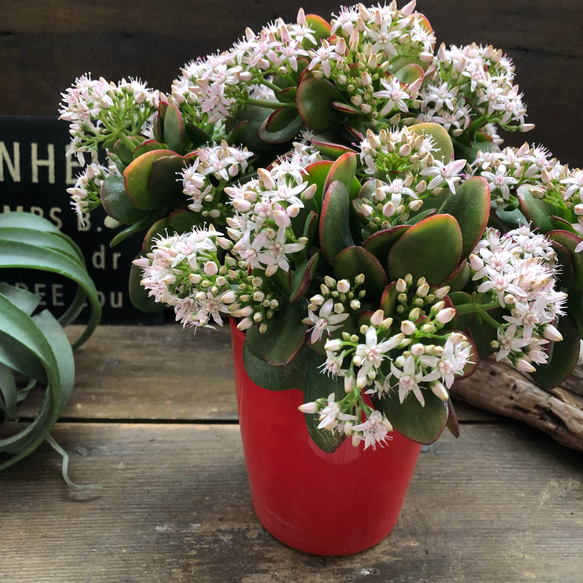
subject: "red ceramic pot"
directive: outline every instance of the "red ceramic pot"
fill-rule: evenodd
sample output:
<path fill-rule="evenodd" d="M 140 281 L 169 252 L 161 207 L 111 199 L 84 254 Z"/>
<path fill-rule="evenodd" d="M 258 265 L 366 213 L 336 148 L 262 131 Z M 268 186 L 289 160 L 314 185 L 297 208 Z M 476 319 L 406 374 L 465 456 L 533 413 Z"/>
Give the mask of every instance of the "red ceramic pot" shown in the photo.
<path fill-rule="evenodd" d="M 313 554 L 333 556 L 353 554 L 370 548 L 385 538 L 396 525 L 421 446 L 395 432 L 391 441 L 383 448 L 363 450 L 362 445 L 354 448 L 348 438 L 333 454 L 322 452 L 313 442 L 308 433 L 303 414 L 296 408 L 304 401 L 300 390 L 268 391 L 250 381 L 243 364 L 244 335 L 231 324 L 235 377 L 241 433 L 254 509 L 260 523 L 277 539 L 295 549 Z"/>

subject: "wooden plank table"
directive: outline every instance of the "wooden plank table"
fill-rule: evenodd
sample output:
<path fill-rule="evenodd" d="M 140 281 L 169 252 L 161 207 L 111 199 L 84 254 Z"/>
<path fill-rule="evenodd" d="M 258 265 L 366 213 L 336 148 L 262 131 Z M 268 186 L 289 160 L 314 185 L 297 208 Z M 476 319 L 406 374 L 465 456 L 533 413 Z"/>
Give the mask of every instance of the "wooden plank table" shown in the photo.
<path fill-rule="evenodd" d="M 399 523 L 391 536 L 371 550 L 346 558 L 321 558 L 296 552 L 279 543 L 262 528 L 253 514 L 237 422 L 229 337 L 224 331 L 193 333 L 170 324 L 158 327 L 102 327 L 77 354 L 77 385 L 72 399 L 52 436 L 71 454 L 70 475 L 76 483 L 100 486 L 99 490 L 73 491 L 62 482 L 59 456 L 46 446 L 0 476 L 0 582 L 13 583 L 296 582 L 362 582 L 379 583 L 522 582 L 577 583 L 583 580 L 583 455 L 557 445 L 547 436 L 528 427 L 461 406 L 462 436 L 457 440 L 446 434 L 421 455 Z"/>

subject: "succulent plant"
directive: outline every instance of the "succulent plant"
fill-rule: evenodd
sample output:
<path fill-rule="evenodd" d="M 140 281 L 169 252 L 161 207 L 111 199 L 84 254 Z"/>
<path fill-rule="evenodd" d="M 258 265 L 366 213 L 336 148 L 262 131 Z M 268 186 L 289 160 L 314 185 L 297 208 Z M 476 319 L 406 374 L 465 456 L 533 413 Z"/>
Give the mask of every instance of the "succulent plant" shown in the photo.
<path fill-rule="evenodd" d="M 61 116 L 72 123 L 72 154 L 106 146 L 112 170 L 99 169 L 100 201 L 109 215 L 108 227 L 122 227 L 111 244 L 145 231 L 143 251 L 130 273 L 130 295 L 137 306 L 150 311 L 169 304 L 184 325 L 208 326 L 233 316 L 245 334 L 245 366 L 253 381 L 268 389 L 302 388 L 308 429 L 320 447 L 332 452 L 347 435 L 369 447 L 384 442 L 391 427 L 423 444 L 435 440 L 446 427 L 458 431 L 448 391 L 455 379 L 470 374 L 481 359 L 495 353 L 547 387 L 557 385 L 575 365 L 583 316 L 579 251 L 583 248 L 582 171 L 566 169 L 541 148 L 501 149 L 498 130 L 529 130 L 510 58 L 491 46 L 440 47 L 435 54 L 431 25 L 412 2 L 399 10 L 395 5 L 344 8 L 329 21 L 300 12 L 294 25 L 277 20 L 256 34 L 250 31 L 228 51 L 186 64 L 168 97 L 135 81 L 110 84 L 84 76 L 65 94 Z M 100 203 L 87 185 L 87 196 L 73 199 L 80 214 Z M 564 351 L 552 349 L 564 337 Z"/>

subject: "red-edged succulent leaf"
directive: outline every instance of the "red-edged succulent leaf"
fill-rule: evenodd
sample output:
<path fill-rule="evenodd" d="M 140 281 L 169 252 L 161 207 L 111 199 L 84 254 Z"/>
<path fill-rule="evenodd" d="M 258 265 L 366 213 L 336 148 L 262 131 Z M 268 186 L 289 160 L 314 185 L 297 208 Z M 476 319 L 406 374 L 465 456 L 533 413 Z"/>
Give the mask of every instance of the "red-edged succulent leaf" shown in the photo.
<path fill-rule="evenodd" d="M 396 288 L 396 282 L 391 282 L 385 289 L 381 297 L 380 303 L 380 307 L 383 311 L 385 317 L 394 317 L 395 311 L 397 304 L 397 300 L 399 293 Z"/>
<path fill-rule="evenodd" d="M 177 152 L 181 152 L 183 148 L 185 128 L 181 113 L 174 104 L 169 104 L 165 113 L 163 131 L 163 141 L 168 147 L 168 148 Z"/>
<path fill-rule="evenodd" d="M 325 193 L 322 205 L 319 224 L 319 239 L 321 248 L 324 256 L 327 260 L 332 261 L 340 251 L 355 244 L 350 231 L 349 198 L 349 194 L 345 185 L 339 181 L 335 181 L 330 185 Z"/>
<path fill-rule="evenodd" d="M 435 159 L 441 160 L 445 164 L 449 163 L 452 159 L 454 154 L 454 148 L 451 138 L 446 130 L 440 125 L 433 123 L 420 123 L 410 127 L 416 134 L 431 136 L 433 139 L 435 150 L 431 152 Z"/>
<path fill-rule="evenodd" d="M 447 403 L 448 409 L 448 418 L 446 426 L 452 435 L 457 438 L 460 436 L 460 429 L 459 425 L 453 404 L 449 398 Z"/>
<path fill-rule="evenodd" d="M 478 242 L 482 237 L 488 222 L 490 211 L 490 191 L 487 181 L 482 177 L 473 177 L 456 187 L 455 195 L 450 197 L 442 208 L 441 212 L 452 215 L 457 221 L 461 230 L 462 238 L 462 248 L 461 257 L 465 258 L 472 252 Z"/>
<path fill-rule="evenodd" d="M 328 175 L 324 184 L 324 191 L 327 191 L 332 182 L 337 181 L 341 181 L 349 192 L 352 186 L 355 175 L 357 164 L 357 158 L 355 152 L 347 152 L 335 160 L 329 171 Z"/>
<path fill-rule="evenodd" d="M 133 160 L 144 154 L 153 150 L 168 149 L 166 144 L 163 144 L 153 139 L 143 141 L 139 146 L 137 146 L 133 153 Z"/>
<path fill-rule="evenodd" d="M 578 244 L 582 242 L 581 238 L 575 234 L 564 230 L 552 230 L 546 234 L 551 240 L 561 245 L 571 253 L 571 258 L 575 274 L 574 286 L 578 289 L 583 290 L 583 253 L 575 253 L 575 249 Z"/>
<path fill-rule="evenodd" d="M 287 87 L 277 93 L 278 101 L 286 103 L 295 103 L 296 96 L 297 92 L 297 87 Z"/>
<path fill-rule="evenodd" d="M 343 102 L 332 102 L 331 104 L 333 108 L 347 115 L 359 115 L 363 112 L 354 106 Z"/>
<path fill-rule="evenodd" d="M 167 101 L 161 99 L 159 103 L 157 115 L 156 114 L 154 125 L 154 137 L 158 142 L 163 142 L 163 132 L 164 118 L 168 105 Z"/>
<path fill-rule="evenodd" d="M 572 223 L 565 219 L 561 217 L 555 215 L 551 215 L 550 218 L 551 223 L 556 230 L 564 230 L 572 233 L 577 234 L 577 232 L 574 227 Z"/>
<path fill-rule="evenodd" d="M 571 288 L 575 283 L 576 275 L 572 252 L 564 246 L 556 241 L 552 241 L 553 250 L 556 252 L 558 261 L 561 266 L 560 270 L 556 276 L 559 283 L 558 288 Z"/>
<path fill-rule="evenodd" d="M 265 142 L 273 144 L 282 144 L 293 140 L 304 127 L 304 123 L 296 110 L 287 107 L 283 107 L 274 111 L 261 125 L 258 130 L 258 137 Z"/>
<path fill-rule="evenodd" d="M 342 95 L 334 85 L 327 80 L 310 77 L 302 80 L 298 88 L 296 99 L 298 110 L 305 124 L 311 129 L 317 132 L 321 132 L 325 131 L 342 120 L 344 116 L 336 109 L 332 105 L 332 103 L 342 101 Z"/>
<path fill-rule="evenodd" d="M 353 246 L 341 250 L 336 256 L 333 263 L 333 267 L 334 273 L 337 279 L 347 279 L 354 282 L 357 275 L 364 274 L 365 280 L 362 287 L 367 291 L 366 298 L 367 301 L 373 297 L 380 297 L 384 291 L 388 283 L 388 278 L 381 264 L 374 255 L 362 247 L 358 246 Z"/>
<path fill-rule="evenodd" d="M 409 393 L 402 403 L 400 403 L 398 391 L 393 391 L 381 399 L 373 398 L 373 403 L 377 409 L 384 413 L 396 431 L 408 438 L 419 443 L 426 444 L 433 443 L 441 435 L 447 424 L 449 413 L 448 406 L 429 390 L 423 391 L 425 406 L 421 405 L 413 393 Z"/>
<path fill-rule="evenodd" d="M 454 272 L 460 261 L 462 246 L 462 236 L 460 228 L 454 217 L 444 214 L 438 214 L 427 218 L 414 225 L 395 242 L 389 253 L 387 271 L 390 280 L 401 278 L 410 272 L 414 281 L 421 277 L 425 277 L 428 283 L 438 285 L 445 281 Z"/>
<path fill-rule="evenodd" d="M 154 244 L 155 239 L 160 236 L 165 235 L 170 232 L 173 233 L 174 231 L 170 226 L 169 222 L 168 217 L 163 217 L 165 218 L 160 219 L 153 224 L 151 226 L 144 237 L 142 248 L 143 252 L 146 253 L 150 252 Z"/>
<path fill-rule="evenodd" d="M 393 73 L 396 78 L 402 83 L 409 85 L 418 80 L 423 78 L 425 74 L 424 69 L 420 65 L 413 63 L 406 65 Z"/>
<path fill-rule="evenodd" d="M 311 30 L 314 37 L 318 44 L 320 40 L 329 38 L 331 35 L 331 25 L 322 17 L 316 14 L 309 14 L 305 16 L 306 24 Z M 303 49 L 314 48 L 317 46 L 307 38 L 302 43 Z"/>
<path fill-rule="evenodd" d="M 362 246 L 376 257 L 383 266 L 387 265 L 387 261 L 390 250 L 394 243 L 411 227 L 407 225 L 399 225 L 394 227 L 377 232 L 368 237 L 364 242 Z"/>
<path fill-rule="evenodd" d="M 554 206 L 531 195 L 529 185 L 524 185 L 518 188 L 517 194 L 522 212 L 528 221 L 530 222 L 543 233 L 547 233 L 555 228 L 550 218 L 556 211 Z"/>
<path fill-rule="evenodd" d="M 304 296 L 308 289 L 312 281 L 315 274 L 319 258 L 319 254 L 316 253 L 307 261 L 296 269 L 292 275 L 290 302 L 296 302 Z"/>
<path fill-rule="evenodd" d="M 125 190 L 123 177 L 115 176 L 110 176 L 105 179 L 100 190 L 100 197 L 106 213 L 117 221 L 122 224 L 133 224 L 138 222 L 150 213 L 136 208 L 132 203 Z"/>
<path fill-rule="evenodd" d="M 177 154 L 172 156 L 164 157 L 153 161 L 149 181 L 148 189 L 151 197 L 165 207 L 174 206 L 186 205 L 185 197 L 183 193 L 182 182 L 177 179 L 177 174 L 185 168 L 185 158 Z"/>
<path fill-rule="evenodd" d="M 130 150 L 126 144 L 120 140 L 117 140 L 114 145 L 113 150 L 115 155 L 117 155 L 122 162 L 126 166 L 130 164 L 134 158 L 134 150 Z M 142 139 L 134 136 L 128 137 L 129 141 L 133 143 L 135 147 L 138 147 L 142 141 Z"/>
<path fill-rule="evenodd" d="M 136 208 L 144 210 L 154 210 L 160 207 L 163 200 L 158 196 L 153 196 L 150 191 L 150 179 L 154 162 L 166 157 L 177 157 L 176 153 L 172 151 L 164 149 L 160 149 L 147 152 L 138 158 L 132 161 L 123 173 L 124 185 L 126 191 L 132 203 Z M 176 176 L 172 176 L 175 183 Z"/>
<path fill-rule="evenodd" d="M 334 143 L 316 138 L 312 138 L 311 142 L 310 142 L 313 147 L 330 159 L 335 160 L 345 153 L 354 152 L 353 149 L 343 144 Z"/>
<path fill-rule="evenodd" d="M 322 201 L 324 194 L 324 185 L 333 162 L 332 161 L 322 160 L 313 163 L 306 167 L 305 171 L 306 173 L 305 180 L 309 185 L 316 184 L 317 186 L 317 190 L 313 198 L 317 205 L 317 208 L 320 209 L 322 205 Z"/>
<path fill-rule="evenodd" d="M 535 383 L 545 389 L 549 390 L 561 384 L 572 372 L 578 361 L 580 346 L 580 337 L 578 327 L 574 319 L 568 314 L 559 318 L 558 329 L 564 339 L 560 342 L 551 342 L 549 362 L 546 365 L 537 367 L 537 371 L 530 375 Z"/>
<path fill-rule="evenodd" d="M 456 292 L 462 290 L 466 285 L 469 279 L 471 272 L 469 265 L 466 260 L 462 262 L 458 267 L 444 283 L 449 286 L 452 292 Z"/>

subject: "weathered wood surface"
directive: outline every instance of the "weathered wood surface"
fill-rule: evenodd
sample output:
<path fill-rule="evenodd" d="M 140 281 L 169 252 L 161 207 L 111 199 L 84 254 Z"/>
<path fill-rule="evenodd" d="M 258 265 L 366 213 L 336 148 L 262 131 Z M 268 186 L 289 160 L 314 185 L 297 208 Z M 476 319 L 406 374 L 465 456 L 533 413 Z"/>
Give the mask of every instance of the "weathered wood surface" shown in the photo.
<path fill-rule="evenodd" d="M 277 16 L 293 20 L 300 6 L 326 17 L 343 3 L 336 0 L 293 0 L 283 3 L 259 0 L 253 2 L 180 0 L 165 4 L 154 0 L 101 1 L 95 2 L 72 0 L 34 0 L 27 2 L 0 1 L 0 77 L 4 89 L 0 94 L 0 112 L 6 114 L 55 115 L 62 91 L 86 71 L 115 80 L 129 76 L 140 77 L 161 90 L 167 90 L 183 64 L 197 57 L 228 48 L 248 26 L 256 30 Z M 556 0 L 551 4 L 543 0 L 496 0 L 462 3 L 458 0 L 418 0 L 418 10 L 426 14 L 435 29 L 439 42 L 462 44 L 474 41 L 503 48 L 515 62 L 518 82 L 529 107 L 529 120 L 537 125 L 537 129 L 525 137 L 534 143 L 543 143 L 564 162 L 580 167 L 583 157 L 579 93 L 583 67 L 583 12 L 579 2 Z M 524 138 L 514 135 L 513 142 L 519 142 Z"/>
<path fill-rule="evenodd" d="M 498 363 L 491 359 L 482 363 L 471 377 L 455 383 L 453 389 L 454 395 L 475 406 L 495 413 L 523 421 L 551 435 L 558 443 L 583 452 L 583 353 L 575 369 L 568 379 L 560 386 L 548 391 L 541 389 L 515 369 L 503 363 Z"/>
<path fill-rule="evenodd" d="M 92 337 L 76 354 L 76 386 L 63 417 L 70 420 L 92 419 L 113 420 L 156 420 L 237 421 L 237 407 L 233 382 L 233 368 L 231 355 L 229 328 L 213 330 L 199 330 L 196 334 L 175 324 L 166 324 L 159 326 L 100 326 Z M 456 410 L 461 421 L 489 421 L 497 418 L 492 414 L 460 402 Z M 39 404 L 39 398 L 27 400 L 19 410 L 20 417 L 31 418 Z M 70 339 L 78 338 L 81 326 L 72 326 L 67 329 Z"/>
<path fill-rule="evenodd" d="M 237 425 L 64 423 L 53 434 L 72 455 L 71 475 L 77 482 L 102 486 L 100 491 L 82 493 L 69 490 L 60 479 L 58 456 L 45 447 L 23 463 L 0 475 L 0 580 L 10 583 L 101 583 L 236 582 L 240 583 L 358 581 L 385 583 L 521 582 L 578 583 L 583 572 L 583 455 L 563 448 L 538 431 L 514 424 L 464 426 L 459 441 L 447 435 L 421 455 L 399 524 L 392 535 L 373 549 L 352 557 L 331 559 L 303 555 L 280 544 L 262 529 L 253 514 Z"/>

